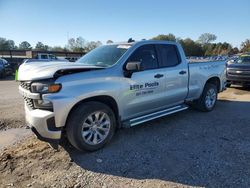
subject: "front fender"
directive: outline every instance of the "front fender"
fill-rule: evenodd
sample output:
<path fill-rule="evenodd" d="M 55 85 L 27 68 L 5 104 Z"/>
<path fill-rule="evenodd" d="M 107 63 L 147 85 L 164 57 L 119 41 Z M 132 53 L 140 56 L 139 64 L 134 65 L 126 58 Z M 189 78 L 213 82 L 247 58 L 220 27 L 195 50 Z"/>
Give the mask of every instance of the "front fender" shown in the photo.
<path fill-rule="evenodd" d="M 74 85 L 76 84 L 63 84 L 62 89 L 59 93 L 55 94 L 49 94 L 43 95 L 43 99 L 50 100 L 53 104 L 53 108 L 55 116 L 55 121 L 56 127 L 61 127 L 65 126 L 68 115 L 72 108 L 78 103 L 89 98 L 100 96 L 108 96 L 113 98 L 114 99 L 118 99 L 118 92 L 120 89 L 121 85 L 117 82 L 112 81 L 112 83 L 108 83 L 105 81 L 102 82 L 94 83 L 89 82 L 84 84 Z M 115 100 L 117 104 L 119 111 L 119 100 Z"/>

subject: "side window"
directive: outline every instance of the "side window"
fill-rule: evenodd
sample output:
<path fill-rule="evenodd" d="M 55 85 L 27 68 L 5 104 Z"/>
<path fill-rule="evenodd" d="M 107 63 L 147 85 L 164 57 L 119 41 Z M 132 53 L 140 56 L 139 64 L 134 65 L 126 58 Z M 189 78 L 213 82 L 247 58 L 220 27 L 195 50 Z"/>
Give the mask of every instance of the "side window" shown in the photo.
<path fill-rule="evenodd" d="M 47 55 L 41 55 L 41 59 L 48 59 Z"/>
<path fill-rule="evenodd" d="M 53 60 L 57 59 L 56 56 L 53 55 L 49 55 L 49 58 Z"/>
<path fill-rule="evenodd" d="M 136 49 L 133 53 L 129 58 L 127 62 L 141 62 L 141 64 L 142 70 L 146 70 L 158 68 L 158 63 L 156 53 L 154 46 L 155 45 L 144 45 Z"/>
<path fill-rule="evenodd" d="M 160 62 L 160 67 L 171 67 L 175 66 L 179 64 L 181 60 L 180 59 L 179 53 L 176 46 L 174 45 L 168 44 L 170 45 L 164 44 L 166 45 L 162 44 L 161 45 L 157 45 L 157 50 L 158 50 L 161 61 Z"/>

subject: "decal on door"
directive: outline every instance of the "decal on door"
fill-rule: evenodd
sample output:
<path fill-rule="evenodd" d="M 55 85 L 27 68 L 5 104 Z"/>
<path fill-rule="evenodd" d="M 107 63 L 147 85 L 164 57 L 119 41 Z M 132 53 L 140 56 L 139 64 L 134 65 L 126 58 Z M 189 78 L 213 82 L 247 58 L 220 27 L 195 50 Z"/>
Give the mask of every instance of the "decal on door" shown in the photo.
<path fill-rule="evenodd" d="M 135 91 L 136 96 L 145 95 L 145 94 L 149 94 L 153 93 L 156 88 L 159 87 L 159 82 L 147 82 L 143 84 L 136 84 L 130 85 L 130 89 L 131 91 Z"/>

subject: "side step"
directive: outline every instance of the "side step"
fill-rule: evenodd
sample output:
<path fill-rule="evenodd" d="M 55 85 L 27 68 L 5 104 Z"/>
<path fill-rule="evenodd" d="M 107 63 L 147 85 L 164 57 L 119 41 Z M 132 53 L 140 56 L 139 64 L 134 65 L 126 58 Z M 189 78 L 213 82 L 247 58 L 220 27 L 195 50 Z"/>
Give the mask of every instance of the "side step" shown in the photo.
<path fill-rule="evenodd" d="M 176 106 L 166 109 L 156 112 L 139 117 L 131 119 L 132 120 L 129 120 L 130 127 L 146 122 L 154 119 L 168 115 L 181 111 L 185 110 L 189 108 L 187 105 L 183 104 L 184 105 L 180 105 Z"/>

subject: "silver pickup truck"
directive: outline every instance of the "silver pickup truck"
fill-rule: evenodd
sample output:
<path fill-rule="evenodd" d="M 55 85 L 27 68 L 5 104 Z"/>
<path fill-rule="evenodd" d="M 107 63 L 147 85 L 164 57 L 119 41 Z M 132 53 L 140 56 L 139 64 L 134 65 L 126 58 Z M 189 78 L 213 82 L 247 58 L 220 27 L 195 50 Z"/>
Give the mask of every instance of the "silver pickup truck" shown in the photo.
<path fill-rule="evenodd" d="M 111 140 L 117 128 L 124 127 L 130 127 L 167 115 L 188 109 L 191 106 L 199 110 L 207 112 L 213 109 L 217 100 L 217 94 L 224 90 L 226 81 L 225 76 L 225 62 L 213 62 L 189 63 L 186 59 L 183 49 L 178 43 L 163 41 L 148 41 L 144 40 L 139 42 L 112 44 L 99 47 L 90 52 L 73 64 L 58 62 L 42 62 L 35 64 L 22 64 L 19 69 L 18 78 L 20 82 L 19 90 L 24 99 L 25 103 L 26 120 L 28 124 L 39 139 L 56 144 L 59 142 L 63 135 L 66 135 L 71 144 L 79 150 L 96 150 L 102 147 Z"/>

